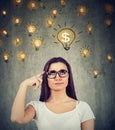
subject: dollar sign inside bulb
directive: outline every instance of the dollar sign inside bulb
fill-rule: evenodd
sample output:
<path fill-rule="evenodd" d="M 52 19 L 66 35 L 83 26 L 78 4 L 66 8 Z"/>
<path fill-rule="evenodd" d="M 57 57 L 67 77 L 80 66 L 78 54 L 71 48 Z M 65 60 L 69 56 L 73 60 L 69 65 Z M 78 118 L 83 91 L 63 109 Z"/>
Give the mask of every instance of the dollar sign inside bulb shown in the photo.
<path fill-rule="evenodd" d="M 75 38 L 75 34 L 73 30 L 68 28 L 66 28 L 62 29 L 61 31 L 59 31 L 57 36 L 58 40 L 63 46 L 65 50 L 69 50 L 70 48 L 70 46 Z"/>

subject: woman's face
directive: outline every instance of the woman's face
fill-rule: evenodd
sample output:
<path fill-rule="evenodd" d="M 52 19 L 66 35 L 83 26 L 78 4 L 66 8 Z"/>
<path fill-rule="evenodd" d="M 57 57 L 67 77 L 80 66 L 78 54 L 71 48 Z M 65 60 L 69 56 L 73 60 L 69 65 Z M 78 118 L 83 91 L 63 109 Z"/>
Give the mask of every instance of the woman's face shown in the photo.
<path fill-rule="evenodd" d="M 68 78 L 69 76 L 67 67 L 64 63 L 60 62 L 56 62 L 58 63 L 53 63 L 51 64 L 47 74 L 48 78 L 47 76 L 48 80 L 48 85 L 51 90 L 55 90 L 60 91 L 58 90 L 66 89 L 66 88 L 68 84 Z"/>

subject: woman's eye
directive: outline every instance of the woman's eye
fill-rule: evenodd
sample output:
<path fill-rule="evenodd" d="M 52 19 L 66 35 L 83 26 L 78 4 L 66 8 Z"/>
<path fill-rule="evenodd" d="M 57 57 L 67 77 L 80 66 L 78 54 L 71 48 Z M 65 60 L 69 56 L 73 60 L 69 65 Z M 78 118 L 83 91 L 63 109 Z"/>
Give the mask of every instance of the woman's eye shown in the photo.
<path fill-rule="evenodd" d="M 55 75 L 55 73 L 51 73 L 50 75 Z"/>
<path fill-rule="evenodd" d="M 56 72 L 55 71 L 51 71 L 50 73 L 49 71 L 49 75 L 55 75 Z"/>
<path fill-rule="evenodd" d="M 62 74 L 64 74 L 68 71 L 64 70 L 61 70 L 60 73 Z"/>

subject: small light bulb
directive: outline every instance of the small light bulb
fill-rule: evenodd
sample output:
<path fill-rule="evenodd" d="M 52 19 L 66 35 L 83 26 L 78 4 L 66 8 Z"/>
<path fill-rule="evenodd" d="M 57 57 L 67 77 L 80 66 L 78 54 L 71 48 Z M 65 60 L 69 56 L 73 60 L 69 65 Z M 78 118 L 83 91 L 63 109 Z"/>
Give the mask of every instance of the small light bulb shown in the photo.
<path fill-rule="evenodd" d="M 23 52 L 19 52 L 17 55 L 18 60 L 24 61 L 26 57 L 26 54 Z"/>
<path fill-rule="evenodd" d="M 36 26 L 32 24 L 28 24 L 26 27 L 26 29 L 30 37 L 36 30 L 38 28 Z"/>
<path fill-rule="evenodd" d="M 61 0 L 61 2 L 60 0 L 61 6 L 65 6 L 66 4 L 65 0 Z"/>
<path fill-rule="evenodd" d="M 3 10 L 2 13 L 3 16 L 6 16 L 7 15 L 7 11 L 5 10 Z"/>
<path fill-rule="evenodd" d="M 92 24 L 88 24 L 87 27 L 87 32 L 90 34 L 92 34 L 93 30 L 93 28 Z"/>
<path fill-rule="evenodd" d="M 54 20 L 52 18 L 49 18 L 46 20 L 46 24 L 49 26 L 47 27 L 52 27 L 54 23 Z"/>
<path fill-rule="evenodd" d="M 39 38 L 34 39 L 32 42 L 33 47 L 34 46 L 36 50 L 38 50 L 42 43 L 42 40 Z"/>
<path fill-rule="evenodd" d="M 3 29 L 2 31 L 2 35 L 8 37 L 8 33 L 7 30 Z"/>
<path fill-rule="evenodd" d="M 56 17 L 58 13 L 57 9 L 53 9 L 52 12 L 51 12 L 54 17 Z"/>
<path fill-rule="evenodd" d="M 20 25 L 21 23 L 21 18 L 17 17 L 13 18 L 13 21 L 12 21 L 14 25 Z"/>
<path fill-rule="evenodd" d="M 107 56 L 107 60 L 110 62 L 114 61 L 113 60 L 113 59 L 111 54 L 108 54 Z"/>
<path fill-rule="evenodd" d="M 3 54 L 3 58 L 6 63 L 8 63 L 8 62 L 10 55 L 8 52 L 4 52 Z"/>
<path fill-rule="evenodd" d="M 99 74 L 99 70 L 95 69 L 93 69 L 93 74 L 94 78 L 98 78 L 97 77 Z"/>
<path fill-rule="evenodd" d="M 86 7 L 82 5 L 77 8 L 78 16 L 85 16 L 87 13 L 88 12 Z"/>

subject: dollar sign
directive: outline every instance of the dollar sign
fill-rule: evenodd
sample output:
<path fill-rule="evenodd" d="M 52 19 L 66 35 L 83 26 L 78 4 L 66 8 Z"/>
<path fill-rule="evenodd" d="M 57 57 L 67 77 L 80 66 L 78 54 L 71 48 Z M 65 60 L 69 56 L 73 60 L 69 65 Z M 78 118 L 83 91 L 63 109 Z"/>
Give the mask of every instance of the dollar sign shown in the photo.
<path fill-rule="evenodd" d="M 69 34 L 65 32 L 61 34 L 63 35 L 61 36 L 65 39 L 62 39 L 63 42 L 66 43 L 70 41 Z"/>

